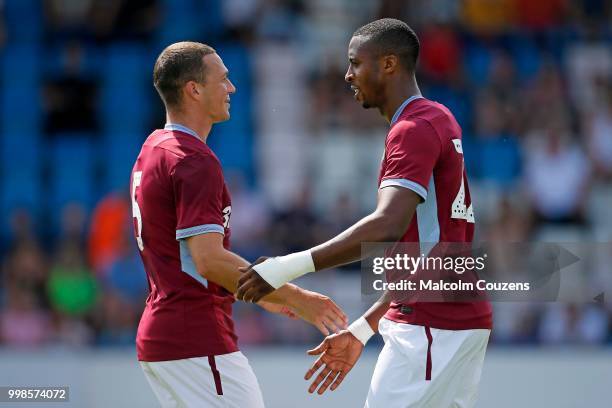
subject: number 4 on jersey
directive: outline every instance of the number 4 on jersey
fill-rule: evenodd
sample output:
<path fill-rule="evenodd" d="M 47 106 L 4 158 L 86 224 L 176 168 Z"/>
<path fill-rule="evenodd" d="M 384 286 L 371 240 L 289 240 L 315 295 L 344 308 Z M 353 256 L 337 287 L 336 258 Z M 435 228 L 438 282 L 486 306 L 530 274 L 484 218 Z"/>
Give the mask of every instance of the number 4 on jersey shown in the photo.
<path fill-rule="evenodd" d="M 462 157 L 461 186 L 452 204 L 451 218 L 456 219 L 463 219 L 471 223 L 475 222 L 472 203 L 470 203 L 469 207 L 466 207 L 465 202 L 465 191 L 464 162 Z M 463 156 L 462 144 L 460 139 L 453 139 L 453 143 L 456 151 Z"/>

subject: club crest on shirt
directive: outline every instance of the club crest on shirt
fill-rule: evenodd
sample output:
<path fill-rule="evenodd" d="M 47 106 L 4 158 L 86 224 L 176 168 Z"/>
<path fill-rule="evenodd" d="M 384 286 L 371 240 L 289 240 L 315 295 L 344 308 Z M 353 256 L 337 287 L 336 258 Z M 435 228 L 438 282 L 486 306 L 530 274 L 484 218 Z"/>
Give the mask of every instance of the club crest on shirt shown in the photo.
<path fill-rule="evenodd" d="M 459 154 L 463 154 L 462 144 L 461 139 L 452 139 L 452 141 L 454 145 L 455 149 Z"/>

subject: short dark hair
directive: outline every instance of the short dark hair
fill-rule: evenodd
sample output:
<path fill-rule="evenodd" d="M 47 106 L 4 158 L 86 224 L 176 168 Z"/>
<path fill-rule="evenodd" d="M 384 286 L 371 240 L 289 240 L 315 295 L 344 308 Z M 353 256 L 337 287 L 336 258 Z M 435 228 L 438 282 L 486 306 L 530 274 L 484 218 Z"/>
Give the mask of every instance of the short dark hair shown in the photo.
<path fill-rule="evenodd" d="M 156 89 L 164 103 L 168 107 L 175 107 L 180 104 L 181 92 L 181 88 L 189 81 L 194 81 L 203 83 L 205 79 L 205 65 L 202 58 L 207 55 L 217 53 L 214 49 L 208 45 L 196 42 L 179 42 L 166 47 L 157 58 L 153 72 L 153 82 Z"/>
<path fill-rule="evenodd" d="M 372 44 L 380 55 L 396 54 L 399 59 L 401 64 L 410 71 L 415 71 L 418 58 L 420 46 L 418 38 L 414 31 L 404 22 L 396 19 L 388 18 L 376 20 L 361 27 L 354 32 L 353 36 L 361 36 L 366 37 L 367 42 Z"/>

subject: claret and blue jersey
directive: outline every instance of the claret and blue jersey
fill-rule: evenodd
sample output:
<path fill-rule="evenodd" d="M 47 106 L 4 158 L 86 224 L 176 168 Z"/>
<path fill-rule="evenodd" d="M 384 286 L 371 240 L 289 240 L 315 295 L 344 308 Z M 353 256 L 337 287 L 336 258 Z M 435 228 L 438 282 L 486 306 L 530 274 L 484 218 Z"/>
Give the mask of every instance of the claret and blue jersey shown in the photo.
<path fill-rule="evenodd" d="M 421 197 L 423 202 L 419 205 L 408 229 L 400 242 L 419 242 L 425 244 L 435 244 L 439 242 L 471 243 L 474 235 L 474 216 L 464 161 L 461 140 L 461 129 L 451 112 L 443 105 L 418 96 L 413 96 L 404 102 L 393 117 L 385 144 L 385 151 L 379 175 L 379 188 L 398 186 L 411 189 Z M 402 304 L 393 302 L 385 317 L 394 321 L 450 330 L 492 328 L 492 313 L 490 303 L 485 301 L 474 302 L 426 302 L 410 303 L 408 308 L 402 308 Z"/>
<path fill-rule="evenodd" d="M 219 161 L 213 152 L 192 130 L 179 125 L 167 125 L 165 129 L 155 131 L 147 138 L 133 167 L 131 189 L 136 238 L 147 274 L 150 291 L 137 333 L 138 358 L 142 361 L 162 361 L 231 353 L 238 350 L 232 315 L 233 294 L 213 282 L 208 281 L 198 274 L 184 239 L 194 235 L 206 233 L 224 233 L 224 247 L 229 250 L 231 201 Z"/>

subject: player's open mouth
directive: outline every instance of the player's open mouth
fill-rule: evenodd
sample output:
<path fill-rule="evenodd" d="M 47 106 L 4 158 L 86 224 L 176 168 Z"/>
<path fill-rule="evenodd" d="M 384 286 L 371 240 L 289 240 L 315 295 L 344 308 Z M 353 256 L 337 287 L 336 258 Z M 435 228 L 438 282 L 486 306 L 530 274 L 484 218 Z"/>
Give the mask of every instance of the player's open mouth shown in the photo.
<path fill-rule="evenodd" d="M 352 84 L 351 88 L 354 92 L 354 98 L 357 99 L 360 92 L 359 88 L 353 85 Z"/>

